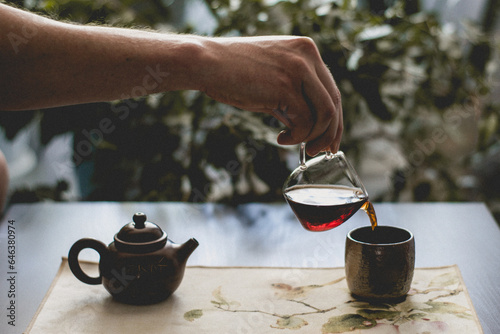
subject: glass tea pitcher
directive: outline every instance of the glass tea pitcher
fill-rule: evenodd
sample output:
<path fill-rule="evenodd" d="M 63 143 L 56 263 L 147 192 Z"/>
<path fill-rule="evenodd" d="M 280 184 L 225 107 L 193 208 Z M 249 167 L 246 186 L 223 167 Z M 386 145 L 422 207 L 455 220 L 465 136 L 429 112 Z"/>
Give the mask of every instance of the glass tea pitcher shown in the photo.
<path fill-rule="evenodd" d="M 339 151 L 334 154 L 329 152 L 306 161 L 305 150 L 305 143 L 300 144 L 300 164 L 290 175 L 284 183 L 283 192 L 285 198 L 303 227 L 310 231 L 327 231 L 342 224 L 361 208 L 368 213 L 373 229 L 376 225 L 376 217 L 367 192 L 355 170 L 346 158 L 343 152 Z"/>

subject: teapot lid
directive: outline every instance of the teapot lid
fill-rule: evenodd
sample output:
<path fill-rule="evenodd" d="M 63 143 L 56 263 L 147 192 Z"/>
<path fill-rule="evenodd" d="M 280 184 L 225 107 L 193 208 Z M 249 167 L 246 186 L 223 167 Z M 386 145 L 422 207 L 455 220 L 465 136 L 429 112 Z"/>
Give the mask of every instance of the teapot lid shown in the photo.
<path fill-rule="evenodd" d="M 114 237 L 116 247 L 120 251 L 124 251 L 132 253 L 141 253 L 153 251 L 163 247 L 167 240 L 167 234 L 156 224 L 147 221 L 147 217 L 143 212 L 139 212 L 133 215 L 133 222 L 131 222 L 122 227 L 120 231 Z"/>

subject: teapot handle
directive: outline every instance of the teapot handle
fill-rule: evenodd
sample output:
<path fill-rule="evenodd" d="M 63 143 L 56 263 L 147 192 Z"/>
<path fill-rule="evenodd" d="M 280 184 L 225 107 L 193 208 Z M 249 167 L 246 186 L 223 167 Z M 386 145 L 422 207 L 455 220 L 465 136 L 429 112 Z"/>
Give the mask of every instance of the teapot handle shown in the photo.
<path fill-rule="evenodd" d="M 107 247 L 105 244 L 97 240 L 89 238 L 83 238 L 74 243 L 69 252 L 68 259 L 68 263 L 71 270 L 75 277 L 81 281 L 88 284 L 94 285 L 101 284 L 102 280 L 101 274 L 99 274 L 99 277 L 91 277 L 86 274 L 81 268 L 78 260 L 78 256 L 81 251 L 86 248 L 91 248 L 98 252 L 101 258 L 108 252 Z"/>

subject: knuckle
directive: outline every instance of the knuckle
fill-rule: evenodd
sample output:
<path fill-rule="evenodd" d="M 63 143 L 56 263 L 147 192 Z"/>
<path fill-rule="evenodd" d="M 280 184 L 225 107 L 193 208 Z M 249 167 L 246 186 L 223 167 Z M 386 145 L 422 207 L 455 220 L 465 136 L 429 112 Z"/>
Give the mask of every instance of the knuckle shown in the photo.
<path fill-rule="evenodd" d="M 318 48 L 312 38 L 308 37 L 300 37 L 297 42 L 298 45 L 296 46 L 299 51 L 306 57 L 315 61 L 323 63 Z"/>
<path fill-rule="evenodd" d="M 296 38 L 295 43 L 296 41 L 296 47 L 300 48 L 301 51 L 308 52 L 312 52 L 316 53 L 317 49 L 316 45 L 312 38 L 305 36 L 301 36 Z"/>
<path fill-rule="evenodd" d="M 310 71 L 313 64 L 321 59 L 319 52 L 313 40 L 309 37 L 298 37 L 292 42 L 291 49 L 293 54 L 291 58 L 292 66 L 295 66 L 294 70 L 302 70 L 306 69 Z"/>

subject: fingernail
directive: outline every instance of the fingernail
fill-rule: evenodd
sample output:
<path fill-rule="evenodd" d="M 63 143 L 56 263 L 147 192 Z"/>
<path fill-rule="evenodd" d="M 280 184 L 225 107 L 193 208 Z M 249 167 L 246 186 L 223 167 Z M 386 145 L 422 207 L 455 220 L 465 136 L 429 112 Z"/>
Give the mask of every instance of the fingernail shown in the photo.
<path fill-rule="evenodd" d="M 317 156 L 320 152 L 321 151 L 311 150 L 307 150 L 306 148 L 306 152 L 310 157 L 314 157 Z"/>
<path fill-rule="evenodd" d="M 290 134 L 288 130 L 282 130 L 278 135 L 278 136 L 277 140 L 279 144 L 283 144 L 284 145 L 288 143 L 290 139 Z"/>

